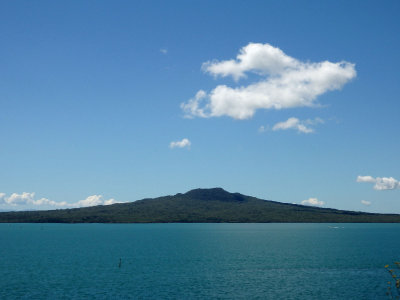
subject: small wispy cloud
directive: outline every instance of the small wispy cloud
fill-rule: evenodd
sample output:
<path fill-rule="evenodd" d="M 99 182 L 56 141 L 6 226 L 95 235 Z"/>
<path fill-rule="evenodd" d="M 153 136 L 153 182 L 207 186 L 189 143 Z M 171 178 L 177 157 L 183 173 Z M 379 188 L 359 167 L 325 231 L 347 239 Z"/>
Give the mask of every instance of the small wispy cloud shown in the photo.
<path fill-rule="evenodd" d="M 168 49 L 164 48 L 161 48 L 160 51 L 162 54 L 167 54 L 168 53 Z"/>
<path fill-rule="evenodd" d="M 371 204 L 371 202 L 370 201 L 362 200 L 361 199 L 361 204 L 365 205 L 366 206 L 370 206 Z"/>
<path fill-rule="evenodd" d="M 267 131 L 269 127 L 267 126 L 263 126 L 263 125 L 259 127 L 258 132 L 261 133 L 266 132 Z"/>
<path fill-rule="evenodd" d="M 373 188 L 376 190 L 389 190 L 400 189 L 400 182 L 394 178 L 392 177 L 377 177 L 375 178 L 371 176 L 358 176 L 356 181 L 359 182 L 373 183 L 374 184 Z"/>
<path fill-rule="evenodd" d="M 323 206 L 325 203 L 322 201 L 321 201 L 316 198 L 309 198 L 309 199 L 301 201 L 301 204 L 305 205 L 316 206 Z"/>
<path fill-rule="evenodd" d="M 283 122 L 276 123 L 272 128 L 273 131 L 284 130 L 295 130 L 300 133 L 306 133 L 304 134 L 312 133 L 316 130 L 312 127 L 317 124 L 324 123 L 324 121 L 320 118 L 311 119 L 303 120 L 304 121 L 297 119 L 299 118 L 292 117 L 287 120 Z"/>
<path fill-rule="evenodd" d="M 191 145 L 191 142 L 186 138 L 183 139 L 179 141 L 172 141 L 169 146 L 171 149 L 176 148 L 187 148 L 189 149 Z"/>

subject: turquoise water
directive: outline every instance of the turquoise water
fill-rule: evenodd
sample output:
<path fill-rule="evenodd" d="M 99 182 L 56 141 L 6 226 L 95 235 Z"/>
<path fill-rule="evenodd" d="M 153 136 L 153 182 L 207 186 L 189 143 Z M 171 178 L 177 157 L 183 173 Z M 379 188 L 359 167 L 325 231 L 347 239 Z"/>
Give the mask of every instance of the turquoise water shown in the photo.
<path fill-rule="evenodd" d="M 73 224 L 0 224 L 0 299 L 313 299 L 388 299 L 386 295 L 387 282 L 390 278 L 383 266 L 400 260 L 400 224 Z M 122 262 L 119 268 L 120 257 Z"/>

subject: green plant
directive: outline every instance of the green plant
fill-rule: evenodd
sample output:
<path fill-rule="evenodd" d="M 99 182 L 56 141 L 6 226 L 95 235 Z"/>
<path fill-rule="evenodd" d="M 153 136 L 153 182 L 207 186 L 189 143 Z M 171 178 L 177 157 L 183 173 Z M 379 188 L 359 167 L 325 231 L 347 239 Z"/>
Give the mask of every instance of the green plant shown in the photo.
<path fill-rule="evenodd" d="M 385 266 L 386 269 L 389 273 L 391 277 L 391 279 L 392 280 L 388 281 L 387 295 L 392 299 L 400 299 L 400 279 L 396 274 L 394 269 L 390 268 L 389 264 Z M 395 264 L 396 268 L 400 270 L 400 262 L 395 262 Z"/>

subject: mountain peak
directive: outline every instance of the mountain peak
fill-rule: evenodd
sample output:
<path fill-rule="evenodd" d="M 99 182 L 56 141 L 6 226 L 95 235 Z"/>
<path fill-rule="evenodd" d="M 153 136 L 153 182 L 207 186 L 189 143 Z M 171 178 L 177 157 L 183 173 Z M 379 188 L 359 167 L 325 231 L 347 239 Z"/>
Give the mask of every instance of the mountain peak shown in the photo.
<path fill-rule="evenodd" d="M 231 193 L 219 187 L 215 187 L 217 188 L 212 188 L 204 189 L 200 188 L 191 190 L 184 194 L 186 196 L 191 198 L 195 200 L 208 201 L 216 200 L 217 201 L 232 202 L 232 201 L 236 202 L 245 200 L 245 197 L 243 195 L 236 193 Z"/>
<path fill-rule="evenodd" d="M 193 189 L 189 191 L 186 193 L 184 194 L 189 194 L 202 192 L 219 193 L 230 193 L 220 187 L 216 187 L 214 188 L 199 188 Z"/>

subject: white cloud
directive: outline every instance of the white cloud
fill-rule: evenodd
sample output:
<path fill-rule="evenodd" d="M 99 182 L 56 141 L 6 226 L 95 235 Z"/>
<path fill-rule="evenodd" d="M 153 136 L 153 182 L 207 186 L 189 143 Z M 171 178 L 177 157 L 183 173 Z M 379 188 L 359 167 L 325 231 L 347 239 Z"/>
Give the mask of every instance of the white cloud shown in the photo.
<path fill-rule="evenodd" d="M 300 203 L 304 205 L 319 206 L 323 206 L 325 203 L 324 202 L 319 200 L 316 198 L 310 198 L 306 200 L 304 200 Z"/>
<path fill-rule="evenodd" d="M 10 195 L 12 196 L 7 197 L 3 197 L 3 199 L 4 203 L 12 205 L 24 204 L 31 203 L 35 194 L 36 193 L 30 193 L 24 192 L 21 194 L 14 193 Z"/>
<path fill-rule="evenodd" d="M 60 202 L 53 201 L 46 198 L 35 199 L 35 193 L 22 192 L 22 194 L 14 193 L 7 197 L 5 193 L 0 193 L 0 207 L 8 209 L 33 209 L 62 208 L 85 207 L 99 205 L 108 205 L 116 203 L 122 203 L 115 201 L 113 198 L 105 200 L 102 195 L 94 195 L 90 196 L 83 200 L 78 201 L 74 203 L 69 203 L 64 201 Z"/>
<path fill-rule="evenodd" d="M 250 119 L 258 109 L 282 109 L 298 107 L 308 107 L 315 106 L 316 98 L 325 92 L 339 89 L 357 75 L 353 64 L 345 61 L 334 63 L 327 61 L 316 63 L 302 62 L 287 55 L 281 50 L 268 44 L 250 43 L 243 47 L 235 60 L 205 62 L 201 68 L 211 75 L 224 77 L 232 76 L 235 81 L 246 76 L 246 72 L 251 72 L 262 76 L 262 80 L 248 85 L 233 88 L 225 85 L 218 85 L 210 93 L 200 90 L 193 99 L 181 104 L 186 117 L 214 117 L 227 116 L 237 119 Z"/>
<path fill-rule="evenodd" d="M 236 81 L 243 77 L 246 77 L 246 72 L 250 71 L 262 75 L 268 75 L 279 74 L 290 68 L 297 68 L 301 63 L 295 59 L 288 56 L 281 50 L 268 44 L 250 43 L 248 45 L 242 48 L 237 56 L 236 60 L 231 60 L 219 62 L 217 61 L 210 61 L 203 64 L 202 69 L 207 72 L 215 76 L 221 76 L 223 77 L 232 76 Z"/>
<path fill-rule="evenodd" d="M 184 147 L 190 148 L 191 144 L 191 142 L 186 138 L 185 138 L 180 141 L 174 141 L 170 143 L 169 147 L 173 149 L 174 148 L 186 148 Z"/>
<path fill-rule="evenodd" d="M 169 51 L 165 48 L 161 48 L 160 51 L 162 54 L 167 54 L 168 52 Z"/>
<path fill-rule="evenodd" d="M 116 201 L 112 198 L 107 200 L 104 200 L 102 195 L 91 195 L 93 196 L 89 196 L 85 199 L 72 204 L 75 207 L 84 207 L 100 205 L 109 205 L 117 203 L 121 203 Z"/>
<path fill-rule="evenodd" d="M 258 132 L 262 133 L 268 130 L 268 126 L 260 126 L 258 130 Z"/>
<path fill-rule="evenodd" d="M 192 118 L 195 116 L 201 117 L 205 118 L 209 116 L 207 114 L 205 111 L 206 108 L 202 108 L 201 109 L 200 104 L 203 100 L 207 98 L 207 95 L 205 91 L 201 90 L 199 90 L 196 94 L 194 98 L 189 100 L 187 103 L 181 103 L 181 108 L 186 112 L 185 117 L 186 118 Z"/>
<path fill-rule="evenodd" d="M 357 178 L 357 182 L 364 182 L 375 183 L 376 180 L 371 176 L 358 176 Z"/>
<path fill-rule="evenodd" d="M 276 123 L 271 130 L 275 131 L 280 130 L 285 130 L 292 129 L 302 133 L 310 133 L 314 132 L 314 130 L 311 126 L 319 123 L 323 123 L 323 119 L 317 118 L 313 120 L 310 119 L 303 121 L 293 117 L 283 122 Z"/>
<path fill-rule="evenodd" d="M 62 206 L 66 205 L 66 202 L 57 202 L 44 198 L 39 199 L 35 200 L 34 198 L 36 193 L 32 193 L 24 192 L 22 194 L 14 193 L 9 196 L 10 197 L 5 197 L 5 193 L 2 193 L 3 197 L 0 197 L 2 199 L 1 203 L 4 205 L 14 206 L 23 205 L 43 205 L 58 206 Z"/>
<path fill-rule="evenodd" d="M 362 200 L 361 199 L 361 203 L 366 206 L 370 206 L 371 204 L 371 202 L 370 201 Z"/>
<path fill-rule="evenodd" d="M 357 182 L 361 182 L 374 183 L 373 189 L 378 190 L 387 190 L 400 189 L 400 182 L 394 178 L 392 177 L 377 177 L 375 178 L 371 176 L 358 176 L 357 178 Z"/>
<path fill-rule="evenodd" d="M 118 203 L 124 203 L 122 202 L 116 201 L 115 199 L 111 198 L 107 200 L 103 200 L 103 204 L 101 205 L 110 205 Z"/>

